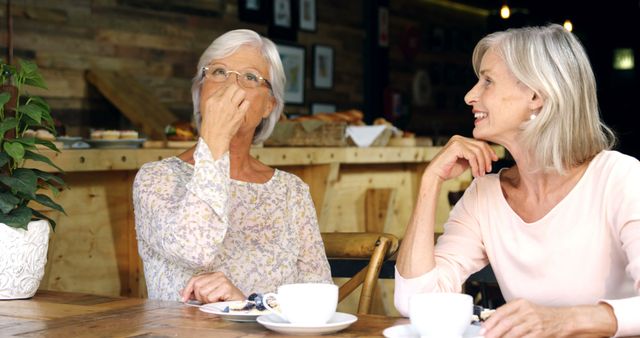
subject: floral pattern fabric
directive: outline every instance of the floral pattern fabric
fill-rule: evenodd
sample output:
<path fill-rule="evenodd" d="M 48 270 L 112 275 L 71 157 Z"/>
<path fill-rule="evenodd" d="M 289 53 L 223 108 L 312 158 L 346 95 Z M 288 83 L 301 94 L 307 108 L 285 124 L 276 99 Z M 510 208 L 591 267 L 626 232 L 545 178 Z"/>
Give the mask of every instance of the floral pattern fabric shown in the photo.
<path fill-rule="evenodd" d="M 255 292 L 273 292 L 279 285 L 300 282 L 316 282 L 331 283 L 330 271 L 319 230 L 314 207 L 306 184 L 294 175 L 279 170 L 264 184 L 238 181 L 229 178 L 229 153 L 214 161 L 205 142 L 200 138 L 194 154 L 195 166 L 173 157 L 143 165 L 134 179 L 133 197 L 138 247 L 143 261 L 149 299 L 180 300 L 179 292 L 191 277 L 200 273 L 218 271 L 224 273 L 231 282 L 246 295 Z"/>

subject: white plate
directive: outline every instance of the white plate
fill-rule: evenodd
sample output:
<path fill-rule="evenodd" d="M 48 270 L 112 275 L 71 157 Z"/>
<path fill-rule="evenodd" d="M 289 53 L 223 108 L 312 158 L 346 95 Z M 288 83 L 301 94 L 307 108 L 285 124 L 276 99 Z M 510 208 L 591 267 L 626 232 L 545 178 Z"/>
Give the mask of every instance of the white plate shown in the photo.
<path fill-rule="evenodd" d="M 383 333 L 384 337 L 391 338 L 420 338 L 419 334 L 410 323 L 404 325 L 399 325 L 390 327 L 384 330 Z M 472 324 L 470 324 L 464 333 L 463 338 L 483 338 L 479 333 L 481 326 Z"/>
<path fill-rule="evenodd" d="M 236 311 L 224 312 L 224 309 L 228 306 L 236 304 L 245 301 L 229 301 L 225 302 L 210 303 L 200 306 L 199 309 L 204 312 L 214 314 L 219 316 L 223 319 L 231 321 L 242 322 L 255 322 L 257 317 L 263 315 L 271 313 L 268 309 L 258 314 L 254 312 L 246 311 Z"/>
<path fill-rule="evenodd" d="M 87 143 L 83 141 L 82 137 L 81 137 L 60 136 L 56 138 L 56 141 L 64 143 L 63 144 L 63 148 L 65 149 L 78 148 L 86 148 L 90 147 Z"/>
<path fill-rule="evenodd" d="M 283 320 L 275 314 L 264 315 L 257 318 L 257 322 L 269 329 L 278 332 L 286 334 L 303 335 L 314 335 L 332 333 L 345 329 L 353 323 L 357 321 L 358 317 L 346 313 L 336 312 L 328 323 L 320 325 L 314 325 L 292 324 Z"/>
<path fill-rule="evenodd" d="M 138 148 L 142 146 L 142 145 L 147 139 L 142 138 L 138 139 L 115 139 L 111 140 L 107 139 L 89 139 L 84 142 L 86 142 L 92 146 L 90 147 L 97 148 Z"/>

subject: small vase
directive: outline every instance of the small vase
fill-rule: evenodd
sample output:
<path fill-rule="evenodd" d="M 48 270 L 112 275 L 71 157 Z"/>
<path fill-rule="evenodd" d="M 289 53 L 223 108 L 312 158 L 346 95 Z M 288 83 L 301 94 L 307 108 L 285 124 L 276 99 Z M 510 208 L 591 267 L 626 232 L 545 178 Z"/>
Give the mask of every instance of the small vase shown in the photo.
<path fill-rule="evenodd" d="M 27 230 L 10 227 L 0 222 L 0 299 L 20 299 L 31 298 L 35 294 L 44 275 L 44 271 L 47 260 L 47 254 L 50 231 L 50 226 L 48 222 L 43 220 L 29 222 Z"/>

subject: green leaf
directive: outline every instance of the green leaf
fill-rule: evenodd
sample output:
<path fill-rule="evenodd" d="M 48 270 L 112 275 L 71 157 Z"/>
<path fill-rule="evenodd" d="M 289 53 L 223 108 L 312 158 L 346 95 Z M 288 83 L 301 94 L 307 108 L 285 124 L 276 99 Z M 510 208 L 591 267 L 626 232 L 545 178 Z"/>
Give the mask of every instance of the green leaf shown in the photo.
<path fill-rule="evenodd" d="M 59 152 L 61 152 L 60 151 L 54 143 L 50 141 L 38 139 L 36 137 L 35 142 L 36 144 L 40 144 L 54 151 Z"/>
<path fill-rule="evenodd" d="M 19 65 L 19 74 L 22 75 L 30 74 L 37 71 L 37 65 L 31 61 L 20 59 L 19 61 L 18 59 Z"/>
<path fill-rule="evenodd" d="M 25 153 L 25 149 L 23 145 L 19 142 L 15 142 L 5 141 L 3 145 L 3 148 L 6 153 L 10 156 L 17 162 L 21 161 L 24 157 Z"/>
<path fill-rule="evenodd" d="M 43 170 L 35 169 L 31 169 L 36 175 L 39 179 L 41 179 L 46 182 L 54 182 L 64 187 L 68 187 L 67 186 L 63 179 L 55 174 L 42 171 Z"/>
<path fill-rule="evenodd" d="M 7 80 L 7 76 L 12 76 L 16 74 L 17 72 L 16 68 L 14 66 L 6 64 L 2 64 L 1 66 L 1 70 L 2 72 L 1 76 L 3 80 Z M 2 82 L 5 83 L 5 81 Z"/>
<path fill-rule="evenodd" d="M 34 146 L 36 142 L 36 138 L 34 137 L 18 137 L 20 138 L 11 139 L 11 142 L 16 142 L 21 144 L 24 146 Z"/>
<path fill-rule="evenodd" d="M 12 191 L 20 192 L 28 196 L 31 196 L 32 199 L 36 197 L 34 195 L 37 189 L 37 178 L 36 174 L 29 169 L 19 168 L 14 171 L 12 176 L 0 176 L 0 182 L 6 185 L 12 189 Z"/>
<path fill-rule="evenodd" d="M 30 99 L 31 102 L 38 105 L 48 112 L 50 111 L 50 107 L 48 103 L 42 98 L 38 96 L 31 96 Z"/>
<path fill-rule="evenodd" d="M 65 214 L 66 215 L 65 211 L 64 210 L 60 205 L 56 203 L 47 196 L 43 194 L 37 194 L 35 199 L 34 200 L 39 203 L 50 208 L 61 212 Z"/>
<path fill-rule="evenodd" d="M 17 107 L 17 111 L 24 114 L 28 116 L 39 124 L 41 123 L 42 119 L 43 112 L 43 108 L 40 106 L 36 104 L 32 103 L 28 103 L 28 104 Z"/>
<path fill-rule="evenodd" d="M 60 192 L 60 190 L 55 186 L 54 185 L 47 182 L 44 182 L 44 184 L 42 186 L 48 189 L 52 192 L 53 196 L 55 197 L 59 196 Z"/>
<path fill-rule="evenodd" d="M 21 200 L 12 194 L 8 192 L 0 192 L 0 211 L 5 214 L 9 213 L 9 212 L 15 208 L 18 203 L 20 203 Z"/>
<path fill-rule="evenodd" d="M 34 211 L 30 208 L 25 206 L 20 207 L 15 209 L 10 212 L 11 213 L 5 214 L 0 214 L 0 223 L 3 223 L 9 226 L 17 228 L 21 228 L 27 230 L 27 226 L 31 219 Z"/>
<path fill-rule="evenodd" d="M 19 76 L 24 77 L 24 84 L 31 86 L 47 89 L 47 87 L 40 73 L 39 72 L 36 64 L 32 62 L 24 60 L 19 60 L 20 65 Z"/>
<path fill-rule="evenodd" d="M 55 232 L 56 223 L 54 220 L 36 210 L 34 210 L 32 209 L 33 216 L 40 219 L 47 219 L 51 225 L 53 231 L 54 230 Z"/>
<path fill-rule="evenodd" d="M 24 159 L 27 159 L 46 163 L 55 168 L 61 172 L 64 172 L 61 168 L 56 165 L 48 158 L 47 157 L 29 150 L 25 151 Z"/>
<path fill-rule="evenodd" d="M 42 127 L 41 123 L 33 119 L 27 115 L 23 115 L 21 121 L 24 125 L 31 127 L 31 126 L 36 127 Z M 33 128 L 31 129 L 35 129 L 37 128 Z"/>
<path fill-rule="evenodd" d="M 0 122 L 0 139 L 4 138 L 4 134 L 9 130 L 16 128 L 18 125 L 19 121 L 13 117 L 9 117 Z"/>
<path fill-rule="evenodd" d="M 0 107 L 4 106 L 10 100 L 11 96 L 8 92 L 3 92 L 1 93 L 0 94 Z"/>
<path fill-rule="evenodd" d="M 3 167 L 9 162 L 10 158 L 6 153 L 2 152 L 0 152 L 0 167 Z"/>

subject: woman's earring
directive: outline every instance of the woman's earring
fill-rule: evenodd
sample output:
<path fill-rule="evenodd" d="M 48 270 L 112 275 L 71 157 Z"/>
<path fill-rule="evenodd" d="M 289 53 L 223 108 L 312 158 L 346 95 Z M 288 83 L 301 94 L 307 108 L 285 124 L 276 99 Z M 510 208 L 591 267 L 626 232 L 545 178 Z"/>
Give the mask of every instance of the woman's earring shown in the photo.
<path fill-rule="evenodd" d="M 537 114 L 533 114 L 533 112 L 530 116 L 530 120 L 534 120 L 537 116 Z"/>

